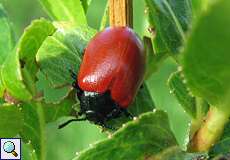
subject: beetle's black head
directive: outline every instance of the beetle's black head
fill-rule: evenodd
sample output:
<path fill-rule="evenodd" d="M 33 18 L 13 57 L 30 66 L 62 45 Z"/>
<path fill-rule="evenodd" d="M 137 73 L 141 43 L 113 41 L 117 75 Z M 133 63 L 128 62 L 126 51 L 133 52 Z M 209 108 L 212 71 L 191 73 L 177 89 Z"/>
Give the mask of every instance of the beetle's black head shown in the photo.
<path fill-rule="evenodd" d="M 88 120 L 95 123 L 96 124 L 103 125 L 109 119 L 113 118 L 121 113 L 121 110 L 118 104 L 112 100 L 111 95 L 110 97 L 110 92 L 108 91 L 104 93 L 100 93 L 84 91 L 79 88 L 75 88 L 77 89 L 77 95 L 80 102 L 81 114 L 85 115 L 87 120 Z"/>

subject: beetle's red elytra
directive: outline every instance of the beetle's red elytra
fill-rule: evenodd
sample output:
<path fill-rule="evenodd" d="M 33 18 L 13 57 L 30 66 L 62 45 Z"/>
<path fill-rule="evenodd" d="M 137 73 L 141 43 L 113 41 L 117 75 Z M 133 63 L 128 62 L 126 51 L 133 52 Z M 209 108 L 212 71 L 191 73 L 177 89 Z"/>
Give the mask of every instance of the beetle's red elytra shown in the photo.
<path fill-rule="evenodd" d="M 129 104 L 133 101 L 138 89 L 143 81 L 145 68 L 145 55 L 144 48 L 141 41 L 133 31 L 133 30 L 127 27 L 110 27 L 99 33 L 92 39 L 86 48 L 78 77 L 78 81 L 77 82 L 80 88 L 83 90 L 91 92 L 103 93 L 108 90 L 111 92 L 111 98 L 116 102 L 123 108 L 127 108 Z"/>

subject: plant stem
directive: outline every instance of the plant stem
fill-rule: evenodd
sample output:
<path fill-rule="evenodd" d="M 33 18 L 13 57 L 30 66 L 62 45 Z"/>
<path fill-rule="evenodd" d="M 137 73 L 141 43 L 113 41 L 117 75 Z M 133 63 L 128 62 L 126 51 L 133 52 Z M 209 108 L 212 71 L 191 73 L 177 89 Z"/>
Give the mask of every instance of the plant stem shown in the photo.
<path fill-rule="evenodd" d="M 208 114 L 206 118 L 206 119 L 201 127 L 196 133 L 193 137 L 193 138 L 190 145 L 190 150 L 200 152 L 209 150 L 210 147 L 216 143 L 216 142 L 220 137 L 223 131 L 225 125 L 229 120 L 229 113 L 219 109 L 220 108 L 214 107 L 210 107 Z"/>
<path fill-rule="evenodd" d="M 37 112 L 39 119 L 39 124 L 41 125 L 39 125 L 41 133 L 40 134 L 41 151 L 40 160 L 44 160 L 46 159 L 46 155 L 45 140 L 45 121 L 43 109 L 41 104 L 39 103 L 41 102 L 37 102 L 36 105 Z"/>
<path fill-rule="evenodd" d="M 109 0 L 110 19 L 110 26 L 127 26 L 131 28 L 133 27 L 133 13 L 132 0 Z"/>

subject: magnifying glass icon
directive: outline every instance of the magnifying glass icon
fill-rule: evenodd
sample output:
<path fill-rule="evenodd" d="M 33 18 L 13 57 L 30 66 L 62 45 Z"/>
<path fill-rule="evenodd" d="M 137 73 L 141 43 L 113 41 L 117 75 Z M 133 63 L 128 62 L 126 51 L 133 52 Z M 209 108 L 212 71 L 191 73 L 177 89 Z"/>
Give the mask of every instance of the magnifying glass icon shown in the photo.
<path fill-rule="evenodd" d="M 8 153 L 9 153 L 13 154 L 16 158 L 18 156 L 17 152 L 15 150 L 15 146 L 13 142 L 9 141 L 8 141 L 4 143 L 3 146 L 3 150 Z"/>

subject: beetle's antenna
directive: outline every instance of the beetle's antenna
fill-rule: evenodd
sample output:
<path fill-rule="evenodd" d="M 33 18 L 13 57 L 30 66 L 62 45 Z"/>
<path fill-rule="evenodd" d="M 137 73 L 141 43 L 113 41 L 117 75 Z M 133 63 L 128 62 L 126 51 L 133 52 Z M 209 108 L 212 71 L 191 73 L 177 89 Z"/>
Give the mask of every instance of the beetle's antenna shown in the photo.
<path fill-rule="evenodd" d="M 64 127 L 70 123 L 76 121 L 85 121 L 86 119 L 87 118 L 84 118 L 80 119 L 71 119 L 62 124 L 58 126 L 58 129 L 60 129 Z"/>

